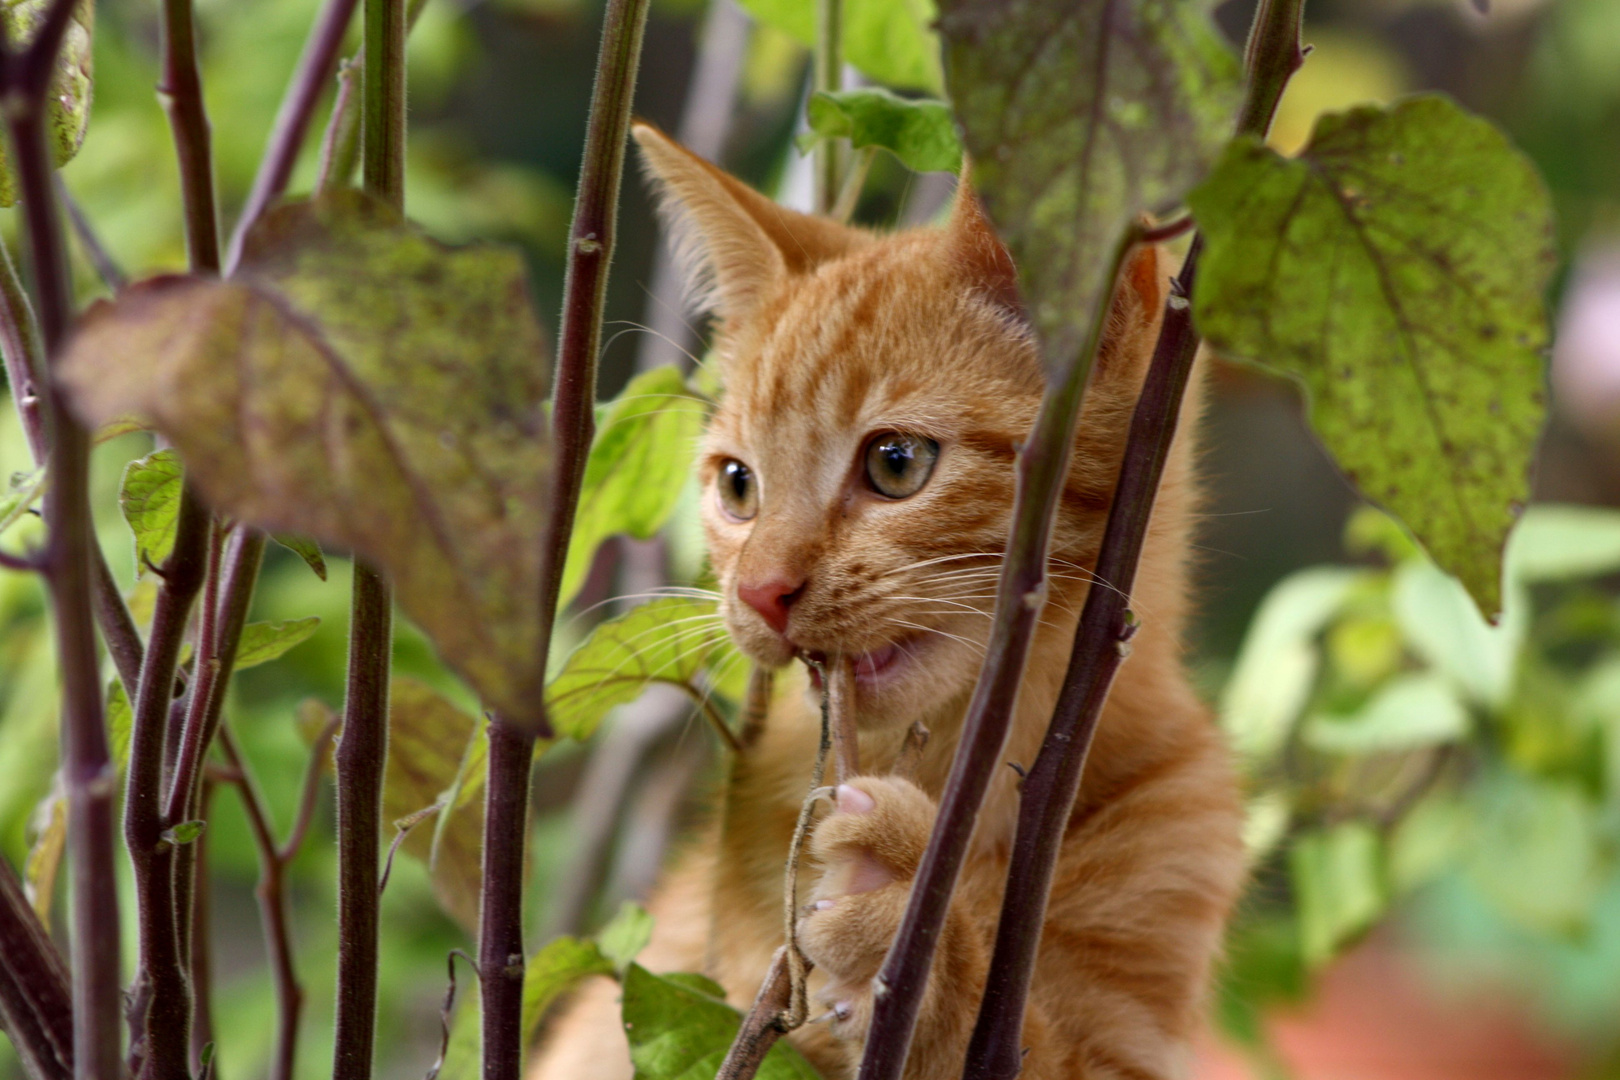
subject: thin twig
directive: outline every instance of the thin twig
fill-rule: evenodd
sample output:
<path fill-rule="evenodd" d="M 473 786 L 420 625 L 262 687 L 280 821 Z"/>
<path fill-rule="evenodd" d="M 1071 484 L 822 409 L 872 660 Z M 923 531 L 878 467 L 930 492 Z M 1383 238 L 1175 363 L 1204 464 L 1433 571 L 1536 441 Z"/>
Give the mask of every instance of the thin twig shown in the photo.
<path fill-rule="evenodd" d="M 1192 324 L 1190 299 L 1203 242 L 1196 236 L 1169 296 L 1151 364 L 1134 412 L 1094 576 L 1114 587 L 1088 590 L 1056 709 L 1039 755 L 1022 783 L 1019 815 L 998 932 L 978 1021 L 969 1045 L 965 1076 L 974 1080 L 1013 1080 L 1023 1066 L 1022 1027 L 1055 865 L 1079 789 L 1087 755 L 1107 695 L 1136 626 L 1127 607 L 1159 483 L 1168 460 L 1199 340 Z M 1249 89 L 1238 133 L 1264 136 L 1286 83 L 1303 59 L 1299 46 L 1301 0 L 1263 0 L 1255 14 L 1248 47 Z"/>
<path fill-rule="evenodd" d="M 67 213 L 72 229 L 104 285 L 113 293 L 121 291 L 127 284 L 127 277 L 102 242 L 91 223 L 59 174 L 57 178 L 57 192 Z"/>
<path fill-rule="evenodd" d="M 836 783 L 841 784 L 860 774 L 858 732 L 855 702 L 855 684 L 854 659 L 835 655 L 827 664 L 825 670 L 824 707 L 830 712 Z"/>
<path fill-rule="evenodd" d="M 217 275 L 220 269 L 220 253 L 218 216 L 211 151 L 211 131 L 206 110 L 197 55 L 195 18 L 191 0 L 163 0 L 161 26 L 162 47 L 161 74 L 157 92 L 168 114 L 179 165 L 189 261 L 193 273 Z"/>
<path fill-rule="evenodd" d="M 240 261 L 247 234 L 266 210 L 285 193 L 317 106 L 336 69 L 343 40 L 359 0 L 327 0 L 310 31 L 279 108 L 249 194 L 231 236 L 225 261 L 226 273 L 232 273 Z"/>
<path fill-rule="evenodd" d="M 836 729 L 841 719 L 834 716 L 833 693 L 822 693 L 820 736 L 809 789 L 797 818 L 784 870 L 783 922 L 784 944 L 777 949 L 750 1010 L 745 1016 L 715 1080 L 752 1080 L 774 1042 L 782 1035 L 803 1025 L 808 1015 L 807 981 L 812 965 L 797 944 L 797 926 L 799 917 L 798 876 L 802 853 L 816 806 L 835 791 L 823 785 L 827 760 L 834 745 Z M 808 656 L 804 662 L 819 675 L 825 688 L 828 679 L 827 664 Z M 834 667 L 841 669 L 848 666 L 840 661 Z"/>

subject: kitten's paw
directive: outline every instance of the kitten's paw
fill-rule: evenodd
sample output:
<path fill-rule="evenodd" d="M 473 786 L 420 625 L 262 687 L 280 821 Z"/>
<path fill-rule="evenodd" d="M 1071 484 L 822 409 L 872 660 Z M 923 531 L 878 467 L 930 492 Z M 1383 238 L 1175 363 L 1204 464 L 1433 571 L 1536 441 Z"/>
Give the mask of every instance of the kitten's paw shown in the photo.
<path fill-rule="evenodd" d="M 830 1010 L 834 1034 L 845 1039 L 863 1038 L 871 1015 L 871 979 L 876 975 L 895 936 L 909 898 L 911 880 L 928 841 L 936 813 L 935 803 L 916 785 L 895 777 L 860 777 L 836 789 L 836 808 L 812 834 L 810 852 L 822 869 L 799 924 L 799 944 L 806 955 L 829 979 L 816 998 Z"/>

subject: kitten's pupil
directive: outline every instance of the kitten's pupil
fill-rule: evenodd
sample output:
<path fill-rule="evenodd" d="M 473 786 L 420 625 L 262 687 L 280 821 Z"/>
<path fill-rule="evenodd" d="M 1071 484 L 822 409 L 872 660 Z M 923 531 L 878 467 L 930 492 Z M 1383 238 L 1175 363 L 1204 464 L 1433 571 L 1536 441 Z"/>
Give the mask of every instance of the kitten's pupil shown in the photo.
<path fill-rule="evenodd" d="M 728 459 L 721 464 L 717 487 L 722 509 L 735 520 L 744 521 L 752 519 L 757 511 L 757 490 L 750 470 L 745 464 L 734 459 Z"/>
<path fill-rule="evenodd" d="M 938 442 L 922 437 L 898 433 L 887 433 L 871 441 L 867 454 L 867 476 L 874 489 L 889 498 L 904 498 L 920 490 L 930 476 L 939 451 Z"/>

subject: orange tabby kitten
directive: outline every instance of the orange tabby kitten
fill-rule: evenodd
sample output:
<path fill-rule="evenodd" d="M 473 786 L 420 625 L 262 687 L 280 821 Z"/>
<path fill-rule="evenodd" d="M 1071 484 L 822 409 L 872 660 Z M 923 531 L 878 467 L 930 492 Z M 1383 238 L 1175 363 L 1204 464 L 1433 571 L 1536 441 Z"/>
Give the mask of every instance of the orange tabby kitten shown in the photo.
<path fill-rule="evenodd" d="M 984 647 L 1013 504 L 1015 448 L 1030 428 L 1043 388 L 1035 342 L 1019 314 L 1013 265 L 964 184 L 947 226 L 882 235 L 785 210 L 642 124 L 635 136 L 708 308 L 717 314 L 724 393 L 701 450 L 705 527 L 729 633 L 750 658 L 782 671 L 765 724 L 732 766 L 722 820 L 679 861 L 652 904 L 658 928 L 643 961 L 655 969 L 704 971 L 746 1008 L 781 938 L 781 870 L 818 741 L 818 694 L 792 660 L 799 652 L 857 655 L 856 699 L 864 776 L 843 787 L 813 835 L 801 944 L 815 966 L 810 989 L 828 1017 L 793 1034 L 793 1041 L 829 1079 L 854 1075 L 871 1015 L 871 983 L 893 938 L 931 828 Z M 1242 873 L 1238 792 L 1220 739 L 1182 672 L 1180 636 L 1187 606 L 1189 533 L 1197 495 L 1191 460 L 1193 403 L 1164 478 L 1132 603 L 1143 624 L 1108 701 L 1058 864 L 1024 1031 L 1027 1077 L 1152 1080 L 1184 1075 L 1212 961 Z M 1033 762 L 1054 704 L 1106 516 L 1126 429 L 1158 328 L 1168 278 L 1157 249 L 1141 249 L 1123 277 L 1085 406 L 1051 548 L 1051 587 L 1004 753 L 1009 762 Z M 959 1076 L 988 963 L 1015 825 L 1018 775 L 1004 768 L 990 789 L 939 945 L 906 1071 L 918 1080 Z M 586 989 L 555 1026 L 534 1075 L 547 1080 L 630 1076 L 612 983 Z M 914 782 L 886 776 L 914 719 L 933 732 Z"/>

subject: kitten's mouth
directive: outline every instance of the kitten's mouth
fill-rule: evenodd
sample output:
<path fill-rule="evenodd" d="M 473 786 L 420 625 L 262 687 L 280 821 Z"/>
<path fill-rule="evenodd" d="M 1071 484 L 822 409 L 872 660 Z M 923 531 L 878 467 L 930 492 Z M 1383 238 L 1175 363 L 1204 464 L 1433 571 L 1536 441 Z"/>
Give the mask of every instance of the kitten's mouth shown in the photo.
<path fill-rule="evenodd" d="M 908 649 L 916 643 L 911 639 L 899 639 L 854 657 L 854 671 L 857 685 L 868 686 L 881 684 L 896 674 L 908 655 Z M 810 670 L 812 684 L 819 689 L 822 682 L 819 667 L 812 663 Z M 821 652 L 806 653 L 806 657 L 821 663 L 826 663 L 826 654 Z"/>

